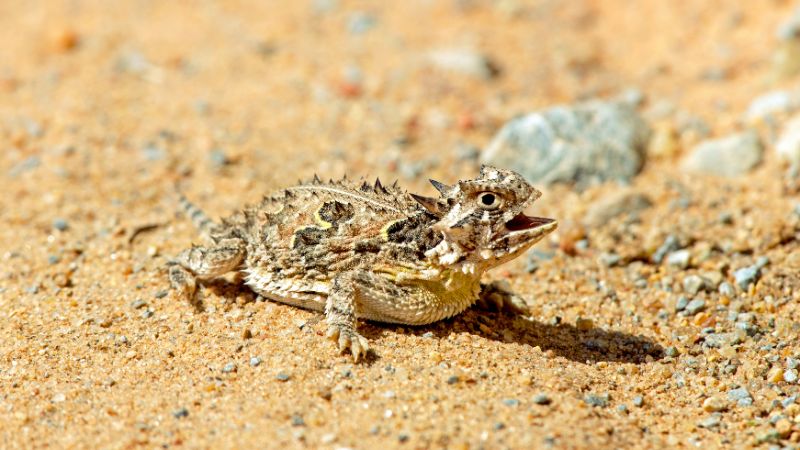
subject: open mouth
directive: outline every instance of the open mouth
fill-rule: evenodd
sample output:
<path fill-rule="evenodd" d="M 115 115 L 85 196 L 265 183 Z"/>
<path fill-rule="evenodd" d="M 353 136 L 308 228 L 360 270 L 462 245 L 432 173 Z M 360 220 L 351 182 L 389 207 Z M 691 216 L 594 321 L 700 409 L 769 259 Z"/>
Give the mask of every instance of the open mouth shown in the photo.
<path fill-rule="evenodd" d="M 553 223 L 554 219 L 530 216 L 525 215 L 524 213 L 520 213 L 504 224 L 507 230 L 514 232 L 517 231 L 529 230 Z"/>

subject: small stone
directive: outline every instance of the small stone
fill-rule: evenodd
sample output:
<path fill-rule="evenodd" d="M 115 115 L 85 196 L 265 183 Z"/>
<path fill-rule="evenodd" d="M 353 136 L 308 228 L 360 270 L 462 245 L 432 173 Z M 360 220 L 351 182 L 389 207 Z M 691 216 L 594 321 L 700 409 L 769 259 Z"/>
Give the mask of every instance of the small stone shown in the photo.
<path fill-rule="evenodd" d="M 594 325 L 592 320 L 591 319 L 581 318 L 577 318 L 576 321 L 576 328 L 580 331 L 588 331 L 594 328 Z"/>
<path fill-rule="evenodd" d="M 514 407 L 519 406 L 520 403 L 519 400 L 511 398 L 507 399 L 504 399 L 503 402 L 506 406 Z"/>
<path fill-rule="evenodd" d="M 608 180 L 628 181 L 640 171 L 650 133 L 650 127 L 631 105 L 623 102 L 590 101 L 585 103 L 557 106 L 515 118 L 507 122 L 494 137 L 481 156 L 481 162 L 515 170 L 534 183 L 551 184 L 557 182 L 575 183 L 581 187 Z"/>
<path fill-rule="evenodd" d="M 795 369 L 787 369 L 783 374 L 783 380 L 789 383 L 795 383 L 798 379 L 798 371 Z"/>
<path fill-rule="evenodd" d="M 729 390 L 727 395 L 729 400 L 735 402 L 740 406 L 748 406 L 752 405 L 753 401 L 751 396 L 746 388 L 737 388 L 735 389 Z"/>
<path fill-rule="evenodd" d="M 154 295 L 155 298 L 159 299 L 163 298 L 167 296 L 169 292 L 168 290 L 159 290 L 161 291 L 157 291 Z"/>
<path fill-rule="evenodd" d="M 259 366 L 262 362 L 262 359 L 258 357 L 254 356 L 255 357 L 251 357 L 249 363 L 251 367 L 255 367 Z"/>
<path fill-rule="evenodd" d="M 61 393 L 56 393 L 51 399 L 52 402 L 55 403 L 60 403 L 65 401 L 67 399 L 66 398 L 65 394 Z"/>
<path fill-rule="evenodd" d="M 284 382 L 289 380 L 291 376 L 283 372 L 279 372 L 276 376 L 275 378 L 279 381 Z"/>
<path fill-rule="evenodd" d="M 795 110 L 800 106 L 800 98 L 788 91 L 774 91 L 763 94 L 753 100 L 748 107 L 745 116 L 746 120 L 751 123 L 755 123 L 771 117 L 790 113 Z"/>
<path fill-rule="evenodd" d="M 598 258 L 601 264 L 608 268 L 618 265 L 621 260 L 621 256 L 615 253 L 602 253 Z"/>
<path fill-rule="evenodd" d="M 428 58 L 432 65 L 444 70 L 477 78 L 487 80 L 495 77 L 499 74 L 499 70 L 496 64 L 488 57 L 482 53 L 466 49 L 441 49 L 429 53 Z"/>
<path fill-rule="evenodd" d="M 796 115 L 787 122 L 780 134 L 775 145 L 775 149 L 780 158 L 792 164 L 800 164 L 800 115 Z"/>
<path fill-rule="evenodd" d="M 640 395 L 633 397 L 633 405 L 637 407 L 642 407 L 644 403 L 644 400 L 642 396 Z"/>
<path fill-rule="evenodd" d="M 718 290 L 720 294 L 725 296 L 729 298 L 733 298 L 736 294 L 735 289 L 730 283 L 726 282 L 722 282 L 719 286 Z"/>
<path fill-rule="evenodd" d="M 703 410 L 709 412 L 713 412 L 724 411 L 728 406 L 728 402 L 721 396 L 713 396 L 705 399 L 703 403 Z"/>
<path fill-rule="evenodd" d="M 154 313 L 152 310 L 148 309 L 145 309 L 140 315 L 140 317 L 143 319 L 148 319 L 154 315 Z"/>
<path fill-rule="evenodd" d="M 784 372 L 782 368 L 775 366 L 767 373 L 766 380 L 772 383 L 777 383 L 783 380 L 783 376 Z"/>
<path fill-rule="evenodd" d="M 402 433 L 398 435 L 398 441 L 402 443 L 408 441 L 410 437 L 407 433 Z"/>
<path fill-rule="evenodd" d="M 607 407 L 610 401 L 610 397 L 608 393 L 597 395 L 599 394 L 587 394 L 584 398 L 584 402 L 589 405 L 595 407 Z"/>
<path fill-rule="evenodd" d="M 703 420 L 698 423 L 698 427 L 709 429 L 719 426 L 721 422 L 721 418 L 718 414 L 714 414 Z"/>
<path fill-rule="evenodd" d="M 792 422 L 785 418 L 782 418 L 775 423 L 775 430 L 779 433 L 782 438 L 787 438 L 792 431 Z"/>
<path fill-rule="evenodd" d="M 222 368 L 222 372 L 225 373 L 229 373 L 236 372 L 237 370 L 237 365 L 233 362 L 229 362 Z"/>
<path fill-rule="evenodd" d="M 672 357 L 676 357 L 680 354 L 678 350 L 675 346 L 669 346 L 665 351 L 666 356 Z"/>
<path fill-rule="evenodd" d="M 213 167 L 217 169 L 221 168 L 231 163 L 231 161 L 225 153 L 222 150 L 216 149 L 209 152 L 209 158 Z"/>
<path fill-rule="evenodd" d="M 754 265 L 738 269 L 734 273 L 734 277 L 736 285 L 743 291 L 747 291 L 750 285 L 756 282 L 760 275 L 760 268 Z"/>
<path fill-rule="evenodd" d="M 680 296 L 682 297 L 679 297 L 675 305 L 675 311 L 678 312 L 685 310 L 685 309 L 689 303 L 689 299 L 684 296 Z"/>
<path fill-rule="evenodd" d="M 533 403 L 539 405 L 549 405 L 552 401 L 549 396 L 543 393 L 539 393 L 541 394 L 536 394 L 533 398 Z"/>
<path fill-rule="evenodd" d="M 297 414 L 293 414 L 291 417 L 291 425 L 294 427 L 298 427 L 305 426 L 305 424 L 304 420 L 301 415 Z"/>
<path fill-rule="evenodd" d="M 189 412 L 187 408 L 180 408 L 180 409 L 173 411 L 172 415 L 177 419 L 188 417 L 189 413 Z"/>
<path fill-rule="evenodd" d="M 54 265 L 60 262 L 60 258 L 56 255 L 49 255 L 48 258 L 48 262 L 50 265 Z"/>
<path fill-rule="evenodd" d="M 733 177 L 745 174 L 760 163 L 763 157 L 763 145 L 756 131 L 747 131 L 722 138 L 704 141 L 697 145 L 683 161 L 682 166 L 685 171 L 721 176 Z"/>
<path fill-rule="evenodd" d="M 378 21 L 376 17 L 369 13 L 361 11 L 352 12 L 347 19 L 347 30 L 350 34 L 357 35 L 364 34 L 376 26 Z"/>
<path fill-rule="evenodd" d="M 616 408 L 618 412 L 623 413 L 627 413 L 628 411 L 628 409 L 626 405 L 624 404 L 619 404 Z"/>
<path fill-rule="evenodd" d="M 690 295 L 695 295 L 706 287 L 707 283 L 705 281 L 701 276 L 697 275 L 690 275 L 685 277 L 682 283 L 684 291 Z"/>
<path fill-rule="evenodd" d="M 131 303 L 131 307 L 134 309 L 139 309 L 144 307 L 147 306 L 147 302 L 145 300 L 141 299 L 136 299 Z"/>
<path fill-rule="evenodd" d="M 446 379 L 447 384 L 452 385 L 458 383 L 459 379 L 460 378 L 456 375 L 451 375 Z"/>
<path fill-rule="evenodd" d="M 684 249 L 672 252 L 667 255 L 667 264 L 681 269 L 685 269 L 689 266 L 690 262 L 691 255 L 689 250 Z"/>
<path fill-rule="evenodd" d="M 501 422 L 498 422 L 494 424 L 494 430 L 498 431 L 503 429 L 505 428 L 505 424 Z"/>
<path fill-rule="evenodd" d="M 700 312 L 704 310 L 706 306 L 704 299 L 694 299 L 689 302 L 685 308 L 685 312 L 690 315 L 693 315 Z"/>
<path fill-rule="evenodd" d="M 53 220 L 52 224 L 53 228 L 54 228 L 59 231 L 66 231 L 69 227 L 68 223 L 65 219 L 59 218 L 57 218 Z"/>
<path fill-rule="evenodd" d="M 679 250 L 679 243 L 677 237 L 673 235 L 669 235 L 662 244 L 656 251 L 651 258 L 652 262 L 656 264 L 660 264 L 669 253 Z"/>

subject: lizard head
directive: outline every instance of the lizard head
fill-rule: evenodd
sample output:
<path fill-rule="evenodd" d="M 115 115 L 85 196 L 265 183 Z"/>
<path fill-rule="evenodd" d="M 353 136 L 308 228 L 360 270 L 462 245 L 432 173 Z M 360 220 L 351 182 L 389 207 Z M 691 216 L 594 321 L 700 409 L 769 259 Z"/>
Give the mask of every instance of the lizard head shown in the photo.
<path fill-rule="evenodd" d="M 455 265 L 463 262 L 465 271 L 483 271 L 501 264 L 518 256 L 545 236 L 557 228 L 557 221 L 550 219 L 525 215 L 523 211 L 541 196 L 541 192 L 537 190 L 516 172 L 482 165 L 478 178 L 459 182 L 451 186 L 431 179 L 431 183 L 442 195 L 437 199 L 412 195 L 415 200 L 440 220 L 432 227 L 443 234 L 443 238 L 439 245 L 429 251 L 428 256 L 437 258 L 440 265 Z"/>

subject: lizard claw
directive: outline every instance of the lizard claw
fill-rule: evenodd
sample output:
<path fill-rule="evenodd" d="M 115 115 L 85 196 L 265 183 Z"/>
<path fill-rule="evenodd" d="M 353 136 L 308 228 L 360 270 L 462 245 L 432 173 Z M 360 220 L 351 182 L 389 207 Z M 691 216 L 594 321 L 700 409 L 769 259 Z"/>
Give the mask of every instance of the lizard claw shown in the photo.
<path fill-rule="evenodd" d="M 340 352 L 344 352 L 349 349 L 356 363 L 361 357 L 365 357 L 369 349 L 368 340 L 351 328 L 340 325 L 330 325 L 327 331 L 326 336 L 337 343 Z"/>

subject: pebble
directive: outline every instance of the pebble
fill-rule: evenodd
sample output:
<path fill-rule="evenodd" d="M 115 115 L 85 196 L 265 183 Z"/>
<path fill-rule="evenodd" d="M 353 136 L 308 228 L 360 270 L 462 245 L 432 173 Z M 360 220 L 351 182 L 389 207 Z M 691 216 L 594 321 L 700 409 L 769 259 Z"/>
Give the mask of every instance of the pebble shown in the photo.
<path fill-rule="evenodd" d="M 662 244 L 651 257 L 652 262 L 656 264 L 660 264 L 669 253 L 679 250 L 679 243 L 677 237 L 673 235 L 669 235 Z"/>
<path fill-rule="evenodd" d="M 369 31 L 377 25 L 377 19 L 374 15 L 361 11 L 357 11 L 352 13 L 351 13 L 347 19 L 346 27 L 348 32 L 353 35 L 358 35 L 363 34 Z"/>
<path fill-rule="evenodd" d="M 60 262 L 60 258 L 56 255 L 49 255 L 48 258 L 48 263 L 52 265 L 54 265 Z"/>
<path fill-rule="evenodd" d="M 189 413 L 189 412 L 187 408 L 180 408 L 180 409 L 173 411 L 172 415 L 176 418 L 178 419 L 188 417 Z"/>
<path fill-rule="evenodd" d="M 283 372 L 279 372 L 276 376 L 276 380 L 283 382 L 287 381 L 290 379 L 290 375 L 287 374 Z"/>
<path fill-rule="evenodd" d="M 709 429 L 719 426 L 721 422 L 721 418 L 719 414 L 714 414 L 703 420 L 698 423 L 698 427 Z"/>
<path fill-rule="evenodd" d="M 166 156 L 167 152 L 163 149 L 154 145 L 147 145 L 140 151 L 145 160 L 152 162 L 157 161 L 163 160 Z"/>
<path fill-rule="evenodd" d="M 486 80 L 496 77 L 499 73 L 497 66 L 490 58 L 483 54 L 475 51 L 464 49 L 441 49 L 433 51 L 428 54 L 428 59 L 433 65 L 441 69 Z"/>
<path fill-rule="evenodd" d="M 139 309 L 143 307 L 147 306 L 147 302 L 142 299 L 137 299 L 132 302 L 130 306 L 134 309 Z"/>
<path fill-rule="evenodd" d="M 751 396 L 746 388 L 737 388 L 728 391 L 727 395 L 729 400 L 735 402 L 740 406 L 748 406 L 752 405 L 753 401 Z"/>
<path fill-rule="evenodd" d="M 599 262 L 606 267 L 613 267 L 619 264 L 622 259 L 621 256 L 615 253 L 602 253 L 598 258 Z"/>
<path fill-rule="evenodd" d="M 409 434 L 405 433 L 402 433 L 398 435 L 398 441 L 402 443 L 408 441 L 410 437 Z"/>
<path fill-rule="evenodd" d="M 756 123 L 773 116 L 790 113 L 797 109 L 800 104 L 800 99 L 797 95 L 793 95 L 790 91 L 780 90 L 769 92 L 761 95 L 753 100 L 748 107 L 744 118 L 751 123 Z"/>
<path fill-rule="evenodd" d="M 447 378 L 446 382 L 451 385 L 455 384 L 459 381 L 459 377 L 456 375 L 452 375 Z"/>
<path fill-rule="evenodd" d="M 734 277 L 736 285 L 743 291 L 747 291 L 750 285 L 758 281 L 758 279 L 760 276 L 760 268 L 758 265 L 754 265 L 738 269 L 734 273 Z"/>
<path fill-rule="evenodd" d="M 709 412 L 713 412 L 724 411 L 728 406 L 728 402 L 721 396 L 712 396 L 705 399 L 702 406 L 705 411 Z"/>
<path fill-rule="evenodd" d="M 59 231 L 66 231 L 69 227 L 68 223 L 65 219 L 61 218 L 57 218 L 53 220 L 52 224 L 53 228 L 54 228 Z"/>
<path fill-rule="evenodd" d="M 216 149 L 209 152 L 209 157 L 211 164 L 215 169 L 219 169 L 231 163 L 231 159 L 220 149 Z"/>
<path fill-rule="evenodd" d="M 262 359 L 254 356 L 255 357 L 251 357 L 249 363 L 251 367 L 255 367 L 259 366 L 262 362 Z"/>
<path fill-rule="evenodd" d="M 686 313 L 690 315 L 693 315 L 704 310 L 706 306 L 704 299 L 692 299 L 687 305 L 685 309 Z"/>
<path fill-rule="evenodd" d="M 159 290 L 161 291 L 157 291 L 154 295 L 155 298 L 159 299 L 163 298 L 167 296 L 169 292 L 168 290 Z"/>
<path fill-rule="evenodd" d="M 721 138 L 702 141 L 692 149 L 690 153 L 682 162 L 683 169 L 691 172 L 730 177 L 740 176 L 751 170 L 761 162 L 763 157 L 763 145 L 757 133 L 751 130 Z"/>
<path fill-rule="evenodd" d="M 600 227 L 608 222 L 612 219 L 624 215 L 634 215 L 653 206 L 652 202 L 646 195 L 633 191 L 625 190 L 606 197 L 592 205 L 584 216 L 583 223 L 590 228 Z"/>
<path fill-rule="evenodd" d="M 509 399 L 504 399 L 503 402 L 506 405 L 511 407 L 515 407 L 519 405 L 520 404 L 519 400 L 511 398 Z"/>
<path fill-rule="evenodd" d="M 685 277 L 682 283 L 684 291 L 690 295 L 695 295 L 702 290 L 707 287 L 707 283 L 701 276 L 697 275 L 690 275 Z"/>
<path fill-rule="evenodd" d="M 552 401 L 548 395 L 547 394 L 539 393 L 541 394 L 536 394 L 533 398 L 533 403 L 539 405 L 549 405 Z"/>
<path fill-rule="evenodd" d="M 681 269 L 685 269 L 689 267 L 691 256 L 689 250 L 684 249 L 669 253 L 667 256 L 667 264 Z"/>
<path fill-rule="evenodd" d="M 680 354 L 679 353 L 678 349 L 674 346 L 669 346 L 665 351 L 665 355 L 671 357 L 676 357 Z"/>
<path fill-rule="evenodd" d="M 304 420 L 301 415 L 297 414 L 293 414 L 291 417 L 291 425 L 295 427 L 298 427 L 305 426 L 305 424 Z"/>
<path fill-rule="evenodd" d="M 229 362 L 222 368 L 222 372 L 225 373 L 229 373 L 236 372 L 237 370 L 237 365 L 233 362 Z"/>
<path fill-rule="evenodd" d="M 720 294 L 725 296 L 729 298 L 733 298 L 736 294 L 735 289 L 730 283 L 726 281 L 721 283 L 718 290 Z"/>
<path fill-rule="evenodd" d="M 794 115 L 784 126 L 775 144 L 775 149 L 779 157 L 795 165 L 800 164 L 800 115 Z"/>
<path fill-rule="evenodd" d="M 583 103 L 557 106 L 515 118 L 507 122 L 494 137 L 481 156 L 481 162 L 515 170 L 534 183 L 550 184 L 557 182 L 575 183 L 580 187 L 608 180 L 627 182 L 640 171 L 644 158 L 645 149 L 651 129 L 633 107 L 626 103 L 614 102 L 590 101 Z"/>
<path fill-rule="evenodd" d="M 587 394 L 584 398 L 584 402 L 589 405 L 595 407 L 604 407 L 608 406 L 610 399 L 609 393 L 599 394 Z"/>
<path fill-rule="evenodd" d="M 675 311 L 678 312 L 685 310 L 685 309 L 689 303 L 689 299 L 684 296 L 682 296 L 678 298 L 678 299 L 675 306 Z"/>
<path fill-rule="evenodd" d="M 798 371 L 795 369 L 787 369 L 783 374 L 783 380 L 789 383 L 795 383 L 798 379 Z"/>
<path fill-rule="evenodd" d="M 644 400 L 642 396 L 640 395 L 633 397 L 633 405 L 637 407 L 642 407 L 644 403 Z"/>
<path fill-rule="evenodd" d="M 143 319 L 147 319 L 153 316 L 154 314 L 154 312 L 152 310 L 148 309 L 141 312 L 140 317 Z"/>

